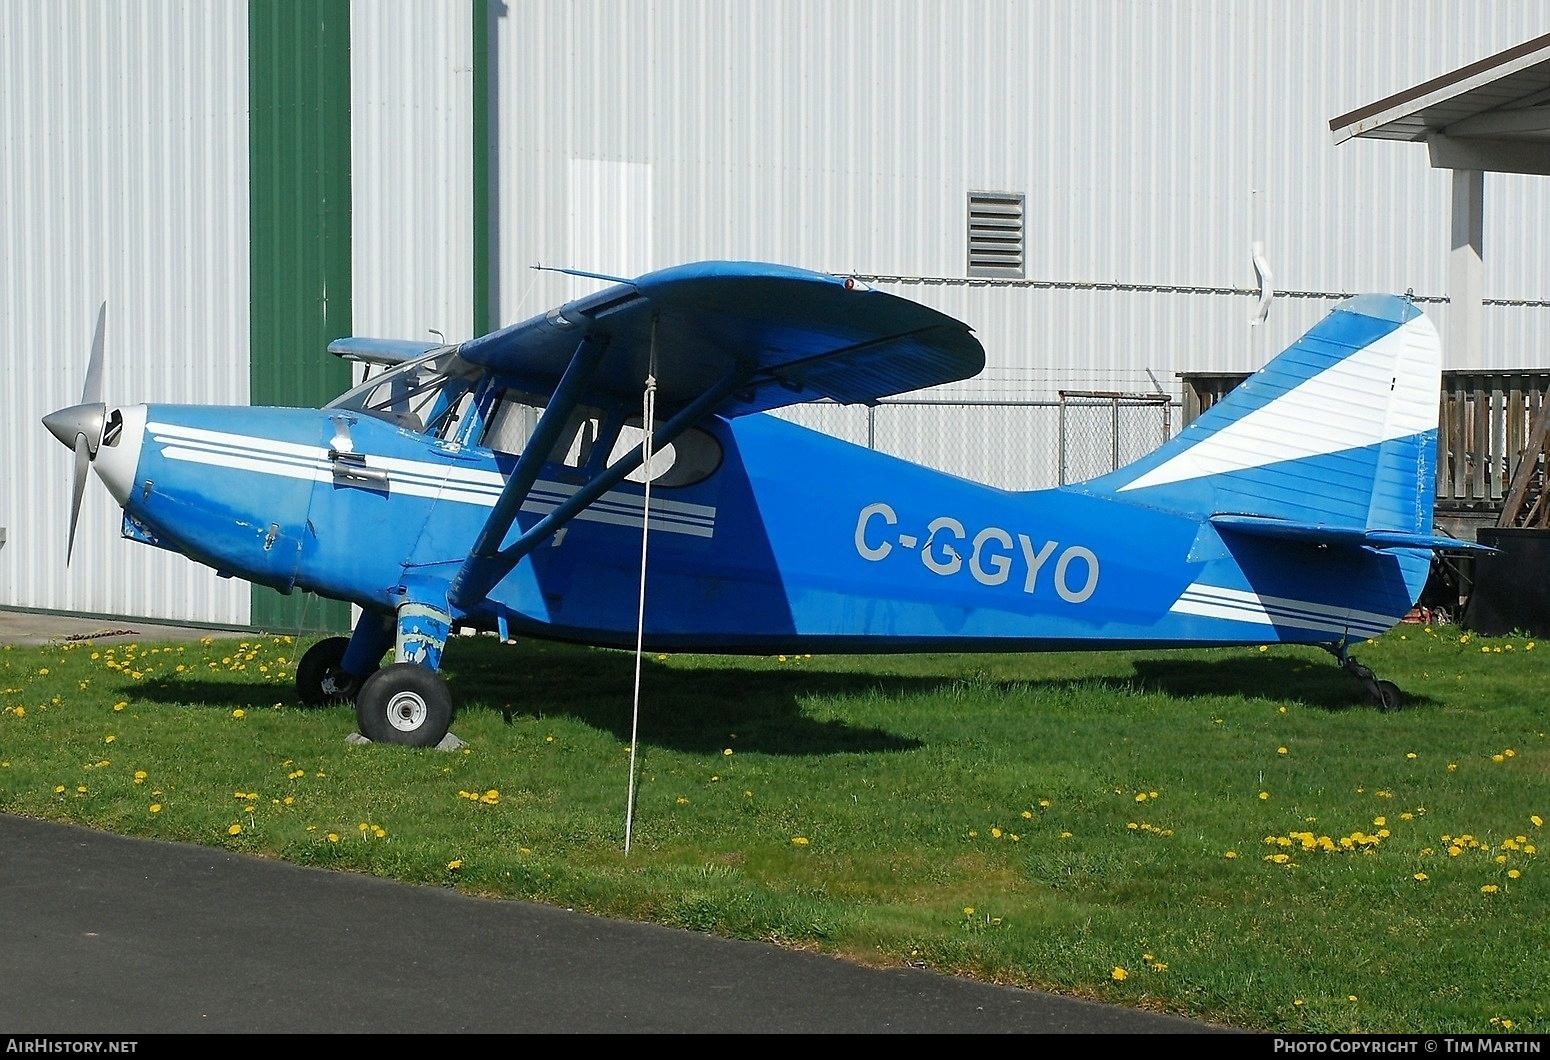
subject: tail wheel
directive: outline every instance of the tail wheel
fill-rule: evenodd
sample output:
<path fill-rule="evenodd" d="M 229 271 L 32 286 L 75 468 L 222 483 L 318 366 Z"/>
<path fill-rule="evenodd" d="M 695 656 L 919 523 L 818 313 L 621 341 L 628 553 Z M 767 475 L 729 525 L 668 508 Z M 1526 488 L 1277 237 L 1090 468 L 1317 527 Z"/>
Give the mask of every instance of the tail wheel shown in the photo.
<path fill-rule="evenodd" d="M 1392 682 L 1381 680 L 1376 682 L 1374 697 L 1381 711 L 1386 713 L 1400 710 L 1403 702 L 1403 697 L 1398 687 Z"/>
<path fill-rule="evenodd" d="M 341 663 L 349 644 L 348 637 L 332 637 L 313 645 L 302 657 L 296 668 L 296 689 L 301 702 L 308 707 L 320 707 L 353 702 L 362 683 L 361 677 L 343 670 Z"/>
<path fill-rule="evenodd" d="M 396 663 L 376 671 L 362 683 L 356 699 L 357 718 L 362 735 L 374 742 L 420 747 L 431 747 L 439 744 L 449 731 L 453 713 L 450 692 L 445 682 L 436 672 L 414 663 Z"/>

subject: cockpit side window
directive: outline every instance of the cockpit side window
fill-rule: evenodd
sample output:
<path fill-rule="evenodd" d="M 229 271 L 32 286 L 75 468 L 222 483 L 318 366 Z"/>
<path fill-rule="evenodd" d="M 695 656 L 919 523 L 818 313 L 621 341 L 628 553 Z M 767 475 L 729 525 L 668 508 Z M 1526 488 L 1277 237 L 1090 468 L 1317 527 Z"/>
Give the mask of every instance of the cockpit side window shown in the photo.
<path fill-rule="evenodd" d="M 643 483 L 649 480 L 654 486 L 668 488 L 689 486 L 708 478 L 718 470 L 723 458 L 722 445 L 712 434 L 698 428 L 689 428 L 672 442 L 653 452 L 650 461 L 627 476 L 628 481 Z M 626 455 L 643 441 L 645 434 L 640 416 L 631 416 L 624 421 L 614 442 L 609 458 L 610 464 Z"/>
<path fill-rule="evenodd" d="M 480 443 L 486 447 L 499 452 L 518 455 L 525 449 L 544 410 L 543 397 L 508 388 L 499 395 L 486 419 L 486 427 Z M 579 404 L 571 413 L 548 456 L 550 462 L 574 468 L 584 468 L 590 463 L 607 420 L 603 409 Z"/>

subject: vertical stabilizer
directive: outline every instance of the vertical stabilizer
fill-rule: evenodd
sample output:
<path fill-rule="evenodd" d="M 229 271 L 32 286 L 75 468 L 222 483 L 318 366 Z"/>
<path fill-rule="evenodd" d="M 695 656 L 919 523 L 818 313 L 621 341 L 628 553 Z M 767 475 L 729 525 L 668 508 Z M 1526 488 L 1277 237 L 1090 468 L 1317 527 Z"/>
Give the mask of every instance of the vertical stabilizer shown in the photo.
<path fill-rule="evenodd" d="M 1335 534 L 1426 535 L 1432 525 L 1440 374 L 1440 343 L 1434 325 L 1412 304 L 1399 296 L 1365 295 L 1342 302 L 1326 318 L 1158 450 L 1124 469 L 1070 488 L 1226 524 L 1237 519 L 1239 528 L 1274 526 L 1327 529 Z"/>

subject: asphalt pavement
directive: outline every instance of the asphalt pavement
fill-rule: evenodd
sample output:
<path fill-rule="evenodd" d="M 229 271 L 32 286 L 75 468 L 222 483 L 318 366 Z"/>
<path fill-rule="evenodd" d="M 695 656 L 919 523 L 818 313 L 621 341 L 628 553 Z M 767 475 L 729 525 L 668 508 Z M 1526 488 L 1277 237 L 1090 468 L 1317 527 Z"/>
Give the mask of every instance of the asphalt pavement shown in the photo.
<path fill-rule="evenodd" d="M 194 845 L 149 840 L 0 814 L 0 1038 L 30 1035 L 557 1033 L 927 1033 L 1175 1034 L 1225 1030 L 1186 1019 L 911 969 L 873 969 L 828 956 L 644 924 L 609 920 L 549 906 L 470 897 L 446 888 L 411 886 L 368 876 L 306 867 Z M 0 643 L 209 635 L 210 630 L 0 611 Z"/>

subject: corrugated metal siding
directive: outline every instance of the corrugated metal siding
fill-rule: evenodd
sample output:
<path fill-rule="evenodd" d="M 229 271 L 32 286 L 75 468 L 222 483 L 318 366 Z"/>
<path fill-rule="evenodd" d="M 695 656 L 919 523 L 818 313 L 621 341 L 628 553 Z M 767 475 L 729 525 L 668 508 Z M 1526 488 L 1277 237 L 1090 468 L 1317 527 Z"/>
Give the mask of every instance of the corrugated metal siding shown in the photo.
<path fill-rule="evenodd" d="M 357 0 L 351 6 L 351 71 L 354 220 L 354 329 L 357 334 L 406 339 L 429 338 L 432 329 L 454 342 L 473 336 L 473 292 L 472 17 L 468 5 L 432 0 Z"/>
<path fill-rule="evenodd" d="M 213 5 L 194 0 L 115 5 L 0 1 L 0 237 L 7 265 L 0 273 L 0 382 L 5 403 L 0 429 L 7 469 L 0 477 L 0 522 L 9 538 L 0 551 L 0 605 L 241 625 L 248 620 L 248 589 L 173 555 L 120 539 L 118 510 L 96 479 L 88 483 L 72 563 L 66 568 L 72 458 L 38 423 L 42 414 L 79 401 L 98 305 L 108 302 L 103 390 L 110 402 L 242 403 L 248 399 L 248 180 L 246 11 L 242 5 Z"/>
<path fill-rule="evenodd" d="M 1418 145 L 1331 142 L 1329 117 L 1550 30 L 1550 7 L 1446 0 L 1262 5 L 1215 2 L 1050 4 L 754 0 L 736 5 L 680 0 L 622 5 L 557 0 L 510 6 L 500 23 L 503 254 L 607 272 L 618 271 L 572 241 L 562 163 L 586 158 L 652 167 L 655 264 L 709 257 L 765 258 L 838 272 L 964 280 L 966 192 L 984 189 L 1028 194 L 1028 279 L 1050 287 L 911 285 L 911 293 L 967 319 L 985 339 L 993 367 L 979 388 L 1002 378 L 1014 386 L 1151 388 L 1152 376 L 1177 391 L 1175 372 L 1251 368 L 1293 339 L 1332 299 L 1278 297 L 1264 327 L 1254 328 L 1253 244 L 1262 242 L 1278 290 L 1302 295 L 1379 289 L 1445 295 L 1449 182 Z M 1540 233 L 1548 202 L 1540 180 L 1490 178 L 1487 295 L 1544 287 Z M 506 272 L 501 301 L 506 321 L 579 292 L 580 281 Z M 1487 348 L 1514 363 L 1523 355 L 1500 340 L 1501 314 L 1487 314 Z"/>
<path fill-rule="evenodd" d="M 1446 293 L 1450 177 L 1430 168 L 1424 146 L 1360 141 L 1334 146 L 1328 118 L 1550 30 L 1550 7 L 1522 3 L 1401 0 L 1264 5 L 1201 0 L 1150 6 L 1117 0 L 1078 5 L 949 0 L 661 1 L 628 5 L 557 0 L 508 7 L 495 35 L 501 59 L 501 247 L 507 256 L 628 275 L 562 221 L 573 208 L 562 167 L 579 159 L 651 168 L 652 208 L 618 202 L 617 230 L 651 223 L 654 266 L 711 257 L 766 259 L 861 276 L 969 321 L 988 348 L 987 372 L 947 391 L 997 399 L 1053 400 L 1060 389 L 1180 392 L 1180 371 L 1249 371 L 1298 337 L 1345 292 L 1387 290 L 1440 300 Z M 1486 296 L 1548 298 L 1542 240 L 1550 197 L 1543 178 L 1488 177 Z M 1026 194 L 1026 281 L 1020 285 L 967 281 L 965 209 L 970 190 Z M 1489 367 L 1540 364 L 1550 357 L 1550 308 L 1488 308 L 1484 314 Z M 943 431 L 938 465 L 1032 486 L 1046 462 L 1029 459 L 1019 471 L 970 432 Z M 585 281 L 504 271 L 500 316 L 514 320 L 588 289 Z M 1254 245 L 1261 244 L 1278 294 L 1263 325 L 1250 325 L 1258 302 Z M 784 415 L 809 423 L 851 422 L 834 411 L 792 410 Z M 1445 331 L 1446 305 L 1424 305 Z"/>
<path fill-rule="evenodd" d="M 1507 0 L 1344 0 L 1272 5 L 1223 2 L 1040 4 L 966 0 L 530 0 L 521 4 L 355 3 L 351 6 L 355 331 L 415 337 L 434 327 L 453 339 L 472 331 L 471 19 L 490 17 L 494 98 L 495 323 L 509 323 L 597 285 L 526 267 L 537 262 L 617 273 L 712 257 L 765 259 L 863 276 L 971 322 L 991 355 L 987 373 L 956 391 L 1002 399 L 1051 400 L 1058 389 L 1178 391 L 1177 372 L 1250 370 L 1309 326 L 1341 291 L 1413 289 L 1427 299 L 1445 294 L 1449 187 L 1418 145 L 1360 141 L 1333 146 L 1328 118 L 1550 30 L 1550 7 Z M 125 400 L 240 402 L 249 397 L 247 8 L 165 0 L 123 6 L 0 0 L 0 235 L 12 266 L 0 274 L 4 437 L 13 472 L 0 479 L 0 604 L 240 623 L 247 617 L 247 592 L 179 559 L 118 540 L 116 513 L 97 484 L 88 492 L 73 570 L 64 571 L 70 457 L 36 423 L 43 413 L 77 399 L 96 305 L 109 299 L 107 393 Z M 1492 300 L 1547 299 L 1543 241 L 1550 205 L 1544 177 L 1487 176 L 1485 293 Z M 1026 194 L 1026 284 L 968 284 L 965 201 L 972 189 Z M 1545 306 L 1489 305 L 1484 315 L 1489 363 L 1480 368 L 1542 366 L 1550 346 Z M 1049 447 L 1036 430 L 1000 444 L 979 426 L 940 462 L 1031 485 L 1006 451 Z M 1254 328 L 1253 244 L 1262 243 L 1279 291 L 1266 324 Z M 864 411 L 822 411 L 840 434 L 866 429 Z M 934 428 L 912 414 L 899 446 Z M 1443 331 L 1447 307 L 1426 303 Z"/>

